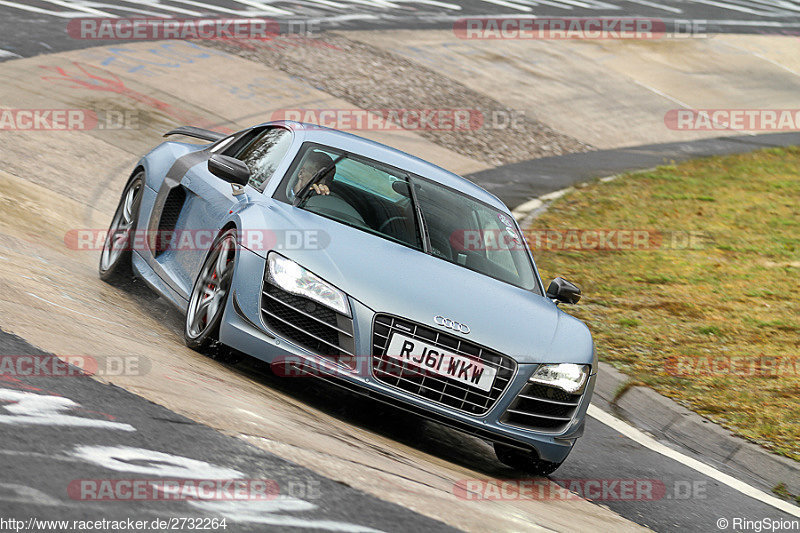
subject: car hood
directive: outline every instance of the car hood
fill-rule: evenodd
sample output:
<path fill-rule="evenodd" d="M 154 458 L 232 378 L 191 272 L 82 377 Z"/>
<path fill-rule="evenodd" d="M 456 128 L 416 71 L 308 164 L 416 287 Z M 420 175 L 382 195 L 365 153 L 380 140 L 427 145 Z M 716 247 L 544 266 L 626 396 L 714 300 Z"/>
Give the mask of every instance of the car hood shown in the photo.
<path fill-rule="evenodd" d="M 567 362 L 590 363 L 592 356 L 591 337 L 583 323 L 563 312 L 549 299 L 437 258 L 280 202 L 265 206 L 263 213 L 265 226 L 279 230 L 311 231 L 317 234 L 320 246 L 283 248 L 278 251 L 337 287 L 375 312 L 392 314 L 435 327 L 434 317 L 439 315 L 469 326 L 470 334 L 450 333 L 509 355 L 521 362 Z"/>

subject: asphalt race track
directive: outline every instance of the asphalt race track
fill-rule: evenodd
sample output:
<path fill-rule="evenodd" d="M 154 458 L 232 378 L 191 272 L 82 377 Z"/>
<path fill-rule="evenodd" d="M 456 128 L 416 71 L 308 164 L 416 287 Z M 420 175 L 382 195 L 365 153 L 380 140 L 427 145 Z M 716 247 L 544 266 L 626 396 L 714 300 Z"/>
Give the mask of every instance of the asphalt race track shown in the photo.
<path fill-rule="evenodd" d="M 53 250 L 35 249 L 21 234 L 0 239 L 0 272 L 9 271 L 0 288 L 9 295 L 39 298 L 54 314 L 54 335 L 75 336 L 79 330 L 57 322 L 68 317 L 117 329 L 111 339 L 131 338 L 172 355 L 186 380 L 175 379 L 187 408 L 170 405 L 160 370 L 151 372 L 154 381 L 132 386 L 84 377 L 0 377 L 0 529 L 15 529 L 2 519 L 22 519 L 21 531 L 80 530 L 72 520 L 141 520 L 147 523 L 225 519 L 225 527 L 213 531 L 315 530 L 338 531 L 414 531 L 489 530 L 495 513 L 497 530 L 719 531 L 721 518 L 798 520 L 800 507 L 778 508 L 765 481 L 711 460 L 700 451 L 674 443 L 661 443 L 681 454 L 678 459 L 645 445 L 634 427 L 624 431 L 607 421 L 608 399 L 596 395 L 585 433 L 565 464 L 550 479 L 563 486 L 571 480 L 651 480 L 664 489 L 658 497 L 630 500 L 612 497 L 591 503 L 578 499 L 542 503 L 542 507 L 457 501 L 448 513 L 446 499 L 429 496 L 437 491 L 451 493 L 454 479 L 513 479 L 516 474 L 498 462 L 486 444 L 405 412 L 316 381 L 282 380 L 252 361 L 233 366 L 186 354 L 180 339 L 182 316 L 139 284 L 112 297 L 98 288 L 90 301 L 69 292 L 68 282 L 95 290 L 82 261 Z M 652 17 L 676 21 L 703 20 L 709 30 L 737 33 L 788 33 L 800 30 L 800 1 L 712 0 L 468 0 L 457 4 L 446 1 L 311 0 L 285 1 L 152 0 L 146 3 L 107 1 L 0 0 L 0 62 L 108 44 L 70 39 L 63 30 L 70 18 L 102 16 L 263 16 L 285 21 L 315 21 L 319 29 L 450 28 L 455 19 L 466 16 Z M 75 488 L 81 480 L 134 479 L 159 480 L 238 479 L 273 481 L 281 495 L 258 502 L 114 501 L 79 497 Z M 273 425 L 300 428 L 296 443 L 284 443 L 280 432 L 271 440 L 252 428 L 243 428 L 224 411 L 240 392 L 263 402 Z M 584 178 L 588 164 L 580 163 L 580 176 L 503 192 L 504 174 L 487 170 L 472 177 L 515 204 L 530 193 L 545 194 Z M 4 315 L 0 313 L 0 355 L 35 356 L 46 362 L 56 356 L 9 332 Z M 112 313 L 117 308 L 137 311 L 164 334 L 157 340 L 119 325 Z M 331 447 L 330 456 L 302 448 L 302 442 L 327 441 L 350 450 L 348 464 Z M 50 276 L 65 284 L 59 301 L 29 291 L 54 282 Z M 546 172 L 573 168 L 570 156 L 548 159 Z M 26 281 L 6 256 L 33 265 Z M 254 415 L 252 425 L 268 424 L 251 408 L 236 403 L 234 410 Z M 31 199 L 22 205 L 42 206 L 41 193 L 31 185 Z M 730 477 L 746 484 L 751 495 L 731 486 Z M 695 460 L 712 467 L 702 472 L 692 466 Z M 39 520 L 69 520 L 68 524 L 40 524 Z M 63 179 L 68 179 L 71 161 L 64 161 Z M 0 172 L 19 162 L 3 161 Z M 74 266 L 74 277 L 58 277 Z"/>
<path fill-rule="evenodd" d="M 180 416 L 124 390 L 86 378 L 47 377 L 43 378 L 3 380 L 0 396 L 4 402 L 15 402 L 20 411 L 2 415 L 2 423 L 18 431 L 3 431 L 0 445 L 4 472 L 0 490 L 4 519 L 27 517 L 26 531 L 78 529 L 72 526 L 46 525 L 46 520 L 72 520 L 147 521 L 181 518 L 227 517 L 227 531 L 262 531 L 268 527 L 304 530 L 405 531 L 409 529 L 453 531 L 445 525 L 340 484 Z M 272 480 L 282 488 L 280 497 L 268 497 L 256 503 L 231 501 L 213 502 L 207 507 L 185 501 L 159 501 L 154 505 L 142 505 L 142 501 L 92 502 L 81 499 L 80 489 L 68 489 L 75 479 L 106 479 L 114 471 L 151 480 L 204 478 Z M 54 356 L 41 352 L 13 335 L 0 331 L 0 352 L 41 357 L 43 365 Z M 23 407 L 31 399 L 70 403 L 81 416 L 48 417 L 47 409 Z M 92 486 L 89 498 L 101 493 Z"/>
<path fill-rule="evenodd" d="M 3 32 L 0 36 L 0 60 L 94 45 L 90 42 L 70 39 L 63 31 L 68 20 L 81 17 L 137 17 L 258 16 L 286 22 L 314 21 L 309 31 L 332 29 L 449 28 L 457 18 L 476 16 L 599 17 L 642 17 L 662 20 L 684 32 L 696 21 L 698 31 L 739 33 L 794 34 L 800 33 L 800 1 L 735 0 L 727 1 L 703 0 L 540 0 L 468 0 L 457 2 L 434 0 L 373 1 L 369 0 L 275 0 L 263 2 L 236 0 L 199 0 L 187 1 L 153 0 L 145 3 L 111 0 L 101 3 L 79 0 L 68 3 L 44 0 L 4 1 L 0 5 Z"/>

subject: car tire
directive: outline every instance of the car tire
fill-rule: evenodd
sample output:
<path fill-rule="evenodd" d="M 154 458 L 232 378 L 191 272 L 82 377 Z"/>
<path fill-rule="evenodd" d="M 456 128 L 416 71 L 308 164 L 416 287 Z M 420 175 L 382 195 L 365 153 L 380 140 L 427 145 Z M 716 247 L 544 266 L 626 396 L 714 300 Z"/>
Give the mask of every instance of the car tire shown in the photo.
<path fill-rule="evenodd" d="M 535 476 L 544 477 L 550 475 L 560 467 L 563 462 L 554 463 L 540 459 L 536 452 L 524 450 L 503 444 L 499 443 L 494 443 L 494 447 L 497 458 L 503 463 L 519 472 Z"/>
<path fill-rule="evenodd" d="M 204 351 L 218 344 L 218 335 L 223 313 L 228 299 L 236 260 L 237 232 L 235 228 L 231 228 L 217 237 L 208 252 L 192 289 L 184 323 L 184 339 L 187 346 L 197 351 Z"/>
<path fill-rule="evenodd" d="M 138 222 L 144 183 L 144 172 L 140 171 L 131 178 L 123 191 L 120 201 L 110 225 L 102 248 L 98 269 L 100 279 L 111 284 L 116 284 L 133 279 L 132 256 L 132 242 L 131 235 L 135 232 Z"/>

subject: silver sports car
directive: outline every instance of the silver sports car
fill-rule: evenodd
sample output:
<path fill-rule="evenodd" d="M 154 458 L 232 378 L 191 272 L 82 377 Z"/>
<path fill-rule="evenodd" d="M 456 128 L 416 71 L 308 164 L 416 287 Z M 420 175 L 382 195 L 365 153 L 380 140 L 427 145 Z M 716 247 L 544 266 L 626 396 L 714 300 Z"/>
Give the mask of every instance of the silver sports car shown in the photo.
<path fill-rule="evenodd" d="M 99 269 L 102 280 L 113 281 L 136 275 L 185 313 L 185 344 L 198 350 L 220 347 L 267 361 L 281 375 L 313 375 L 493 442 L 499 460 L 515 468 L 543 476 L 554 471 L 566 458 L 582 431 L 598 368 L 591 335 L 583 323 L 560 310 L 556 303 L 577 303 L 581 290 L 559 277 L 545 289 L 520 229 L 505 204 L 475 184 L 416 157 L 347 133 L 296 122 L 270 122 L 229 135 L 185 126 L 166 133 L 200 139 L 203 143 L 165 141 L 141 159 L 128 180 L 106 238 Z"/>

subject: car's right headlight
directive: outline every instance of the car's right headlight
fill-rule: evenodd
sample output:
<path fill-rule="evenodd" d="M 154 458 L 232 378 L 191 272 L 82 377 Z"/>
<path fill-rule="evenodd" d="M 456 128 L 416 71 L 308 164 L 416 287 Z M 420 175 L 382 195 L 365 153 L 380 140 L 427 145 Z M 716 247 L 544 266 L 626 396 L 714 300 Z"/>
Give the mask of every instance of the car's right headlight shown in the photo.
<path fill-rule="evenodd" d="M 305 297 L 328 307 L 341 314 L 351 317 L 351 311 L 346 294 L 293 261 L 273 252 L 268 255 L 268 280 L 283 290 L 299 296 Z"/>
<path fill-rule="evenodd" d="M 567 363 L 561 363 L 559 364 L 543 364 L 539 366 L 529 380 L 529 382 L 552 386 L 559 388 L 570 394 L 577 394 L 582 392 L 588 380 L 590 366 Z"/>

